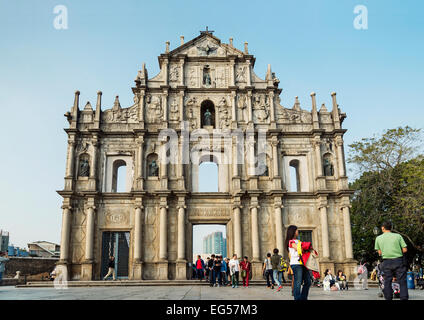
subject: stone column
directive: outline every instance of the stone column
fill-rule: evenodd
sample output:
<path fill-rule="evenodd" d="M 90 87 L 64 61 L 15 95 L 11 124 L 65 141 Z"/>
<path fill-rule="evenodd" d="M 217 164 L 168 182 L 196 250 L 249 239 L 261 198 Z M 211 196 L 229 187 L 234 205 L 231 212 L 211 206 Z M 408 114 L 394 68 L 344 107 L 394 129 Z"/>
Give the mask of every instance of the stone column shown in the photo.
<path fill-rule="evenodd" d="M 62 229 L 61 234 L 60 257 L 60 262 L 66 264 L 70 262 L 69 259 L 70 237 L 71 228 L 72 214 L 71 209 L 72 211 L 72 207 L 67 205 L 63 205 L 65 206 L 62 206 L 63 211 L 62 214 Z"/>
<path fill-rule="evenodd" d="M 157 262 L 158 272 L 158 276 L 159 280 L 168 280 L 168 264 L 167 239 L 168 241 L 167 232 L 168 228 L 167 223 L 167 211 L 168 207 L 167 202 L 167 197 L 161 197 L 160 204 L 160 210 L 159 225 L 160 229 L 159 234 L 159 261 Z"/>
<path fill-rule="evenodd" d="M 95 216 L 96 216 L 95 211 L 96 207 L 94 206 L 89 206 L 87 209 L 86 231 L 86 238 L 85 255 L 85 259 L 92 262 L 93 258 L 94 238 Z"/>
<path fill-rule="evenodd" d="M 160 155 L 160 171 L 159 169 L 160 177 L 160 189 L 163 190 L 167 190 L 168 188 L 168 165 L 167 160 L 166 149 L 167 145 L 166 144 L 166 137 L 164 136 L 162 142 L 161 140 Z"/>
<path fill-rule="evenodd" d="M 180 61 L 180 78 L 179 85 L 184 86 L 184 58 L 181 58 Z"/>
<path fill-rule="evenodd" d="M 247 94 L 248 99 L 247 100 L 248 116 L 248 121 L 249 123 L 253 123 L 253 119 L 252 106 L 252 92 L 249 90 Z"/>
<path fill-rule="evenodd" d="M 85 255 L 85 259 L 82 264 L 81 269 L 81 280 L 88 281 L 93 280 L 93 263 L 94 261 L 93 256 L 95 226 L 95 206 L 91 204 L 87 207 L 86 226 L 86 232 Z"/>
<path fill-rule="evenodd" d="M 316 166 L 317 177 L 322 176 L 323 176 L 322 162 L 321 157 L 321 149 L 320 139 L 319 137 L 315 137 L 313 144 L 315 152 Z"/>
<path fill-rule="evenodd" d="M 75 135 L 71 135 L 69 136 L 68 145 L 67 157 L 66 176 L 68 178 L 70 178 L 74 176 L 73 167 L 74 167 L 74 163 L 75 139 Z"/>
<path fill-rule="evenodd" d="M 143 206 L 138 204 L 135 208 L 135 216 L 134 237 L 134 259 L 137 263 L 142 261 L 142 241 L 143 219 Z"/>
<path fill-rule="evenodd" d="M 162 260 L 167 260 L 167 210 L 168 208 L 167 201 L 166 197 L 162 197 L 160 203 L 160 227 L 159 248 L 159 259 Z"/>
<path fill-rule="evenodd" d="M 137 176 L 136 181 L 136 190 L 143 190 L 144 186 L 143 168 L 144 158 L 144 138 L 143 136 L 139 136 L 137 140 L 136 140 L 138 145 L 136 167 L 136 172 Z"/>
<path fill-rule="evenodd" d="M 139 122 L 144 122 L 144 107 L 145 91 L 143 90 L 140 91 L 139 100 Z"/>
<path fill-rule="evenodd" d="M 184 121 L 184 92 L 182 89 L 179 93 L 179 107 L 180 117 L 180 121 Z"/>
<path fill-rule="evenodd" d="M 162 97 L 163 109 L 163 121 L 166 122 L 168 121 L 168 90 L 164 90 Z"/>
<path fill-rule="evenodd" d="M 316 136 L 312 142 L 314 147 L 315 153 L 316 173 L 315 182 L 316 180 L 316 189 L 319 190 L 326 189 L 326 183 L 325 178 L 323 174 L 322 158 L 321 153 L 321 140 L 319 136 Z"/>
<path fill-rule="evenodd" d="M 91 165 L 90 171 L 89 186 L 90 190 L 96 190 L 97 188 L 97 183 L 96 176 L 97 176 L 98 148 L 99 144 L 97 135 L 95 135 L 92 139 L 93 151 Z"/>
<path fill-rule="evenodd" d="M 176 274 L 176 280 L 187 280 L 187 270 L 186 265 L 187 267 L 186 253 L 185 246 L 186 242 L 185 217 L 185 211 L 186 207 L 185 202 L 185 197 L 179 197 L 177 207 L 178 211 L 177 224 L 177 251 Z"/>
<path fill-rule="evenodd" d="M 186 206 L 185 205 L 181 205 L 178 208 L 178 255 L 177 253 L 178 260 L 185 260 L 186 257 L 185 252 L 185 210 Z"/>
<path fill-rule="evenodd" d="M 233 220 L 234 238 L 234 252 L 239 258 L 242 257 L 242 242 L 241 223 L 241 219 L 240 214 L 241 216 L 240 210 L 241 206 L 240 204 L 240 200 L 236 200 L 233 205 L 233 214 L 234 222 Z"/>
<path fill-rule="evenodd" d="M 235 61 L 232 59 L 230 62 L 230 86 L 235 86 L 235 80 L 234 73 Z"/>
<path fill-rule="evenodd" d="M 250 60 L 247 60 L 247 86 L 251 86 L 251 64 Z"/>
<path fill-rule="evenodd" d="M 259 235 L 258 214 L 258 210 L 259 206 L 258 204 L 258 200 L 256 196 L 252 196 L 251 199 L 251 204 L 250 208 L 251 212 L 252 240 L 252 255 L 253 261 L 257 262 L 259 261 L 260 263 L 260 254 Z"/>
<path fill-rule="evenodd" d="M 270 91 L 269 94 L 269 101 L 270 113 L 270 117 L 271 123 L 275 123 L 275 117 L 274 100 L 274 92 Z"/>
<path fill-rule="evenodd" d="M 275 225 L 276 245 L 276 249 L 277 247 L 282 255 L 284 250 L 283 239 L 283 233 L 282 212 L 282 207 L 283 209 L 282 201 L 280 197 L 276 197 L 274 200 L 274 205 L 275 221 Z"/>
<path fill-rule="evenodd" d="M 236 102 L 236 95 L 235 91 L 232 91 L 231 94 L 231 103 L 232 109 L 231 107 L 232 113 L 232 118 L 233 128 L 235 124 L 236 126 L 237 121 L 237 117 Z"/>
<path fill-rule="evenodd" d="M 162 67 L 164 71 L 163 70 L 164 74 L 164 85 L 168 85 L 168 59 L 164 59 L 164 61 L 162 63 Z M 169 42 L 168 45 L 169 47 Z"/>
<path fill-rule="evenodd" d="M 351 227 L 350 214 L 349 210 L 350 206 L 345 204 L 341 209 L 342 209 L 343 218 L 344 226 L 344 231 L 346 259 L 353 259 L 353 251 L 352 242 Z"/>
<path fill-rule="evenodd" d="M 143 212 L 144 208 L 142 204 L 142 198 L 136 198 L 135 202 L 134 213 L 134 221 L 133 246 L 134 253 L 133 256 L 132 273 L 130 276 L 130 280 L 142 280 L 142 275 L 143 261 L 142 257 L 143 239 L 142 234 L 143 236 L 143 226 L 144 216 Z"/>
<path fill-rule="evenodd" d="M 325 200 L 321 200 L 320 203 L 319 207 L 321 224 L 322 247 L 323 252 L 322 253 L 322 257 L 326 260 L 330 259 L 329 238 L 328 226 L 327 207 L 327 201 Z"/>
<path fill-rule="evenodd" d="M 340 177 L 344 177 L 345 176 L 344 163 L 343 143 L 343 142 L 341 137 L 337 137 L 336 139 L 337 153 L 339 172 Z"/>

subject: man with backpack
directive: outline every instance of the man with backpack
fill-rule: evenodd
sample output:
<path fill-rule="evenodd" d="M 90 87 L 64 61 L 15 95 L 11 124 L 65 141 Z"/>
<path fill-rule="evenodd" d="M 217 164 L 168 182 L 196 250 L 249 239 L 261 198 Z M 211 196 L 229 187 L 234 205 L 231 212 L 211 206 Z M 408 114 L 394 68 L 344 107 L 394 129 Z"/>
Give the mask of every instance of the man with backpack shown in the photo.
<path fill-rule="evenodd" d="M 276 283 L 278 287 L 277 292 L 281 290 L 282 286 L 281 281 L 281 279 L 279 279 L 279 272 L 280 262 L 283 256 L 279 255 L 279 251 L 276 247 L 273 251 L 273 254 L 271 258 L 271 262 L 273 274 L 273 278 Z"/>

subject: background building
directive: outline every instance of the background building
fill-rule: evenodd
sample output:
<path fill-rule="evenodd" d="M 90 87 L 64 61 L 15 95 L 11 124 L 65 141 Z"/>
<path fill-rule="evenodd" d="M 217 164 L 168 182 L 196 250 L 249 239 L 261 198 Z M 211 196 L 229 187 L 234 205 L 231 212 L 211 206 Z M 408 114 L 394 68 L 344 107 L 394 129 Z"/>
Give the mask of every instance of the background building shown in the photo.
<path fill-rule="evenodd" d="M 9 232 L 8 232 L 1 230 L 0 231 L 0 241 L 1 239 L 0 246 L 0 251 L 3 252 L 4 252 L 8 251 L 9 241 Z"/>
<path fill-rule="evenodd" d="M 29 253 L 31 256 L 42 257 L 59 257 L 60 253 L 60 245 L 51 242 L 45 241 L 34 241 L 36 242 L 28 243 L 28 247 Z"/>
<path fill-rule="evenodd" d="M 227 256 L 227 242 L 225 238 L 223 238 L 223 233 L 219 231 L 215 232 L 208 235 L 203 238 L 203 249 L 204 249 L 203 253 L 211 255 L 209 254 L 221 255 L 225 257 Z"/>

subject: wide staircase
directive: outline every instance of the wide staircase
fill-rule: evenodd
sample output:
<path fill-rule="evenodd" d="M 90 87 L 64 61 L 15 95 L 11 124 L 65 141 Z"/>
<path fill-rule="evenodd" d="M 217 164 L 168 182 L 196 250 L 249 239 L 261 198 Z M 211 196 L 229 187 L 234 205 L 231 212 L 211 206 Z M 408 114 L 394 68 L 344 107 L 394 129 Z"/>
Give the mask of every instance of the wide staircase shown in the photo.
<path fill-rule="evenodd" d="M 209 286 L 209 282 L 205 281 L 193 280 L 118 280 L 112 281 L 114 280 L 103 281 L 105 280 L 85 281 L 67 281 L 67 287 L 89 287 L 132 286 Z M 45 288 L 54 287 L 55 285 L 53 281 L 31 281 L 24 284 L 15 285 L 18 288 Z M 251 280 L 248 285 L 255 286 L 266 286 L 266 280 Z M 378 288 L 378 283 L 374 281 L 368 281 L 368 288 Z M 349 288 L 354 288 L 354 284 L 353 281 L 348 281 Z M 289 286 L 292 285 L 288 282 L 282 285 L 285 286 Z M 241 282 L 239 282 L 239 286 L 243 286 Z"/>

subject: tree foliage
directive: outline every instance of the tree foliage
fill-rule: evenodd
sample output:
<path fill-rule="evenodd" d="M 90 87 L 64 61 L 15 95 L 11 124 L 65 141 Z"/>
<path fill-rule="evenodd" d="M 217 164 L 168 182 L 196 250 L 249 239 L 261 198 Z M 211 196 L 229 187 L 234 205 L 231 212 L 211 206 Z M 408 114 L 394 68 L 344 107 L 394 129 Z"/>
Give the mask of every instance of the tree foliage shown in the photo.
<path fill-rule="evenodd" d="M 392 221 L 395 231 L 403 235 L 408 244 L 410 250 L 408 255 L 413 255 L 419 245 L 423 245 L 424 241 L 424 158 L 420 151 L 420 130 L 406 127 L 387 130 L 381 137 L 377 137 L 363 139 L 350 145 L 351 150 L 348 162 L 355 164 L 361 175 L 350 186 L 355 192 L 352 198 L 352 208 L 351 212 L 352 232 L 354 254 L 356 259 L 364 258 L 368 261 L 375 261 L 378 257 L 374 250 L 374 244 L 375 236 L 372 230 L 376 227 L 380 230 L 381 223 L 386 220 Z"/>

